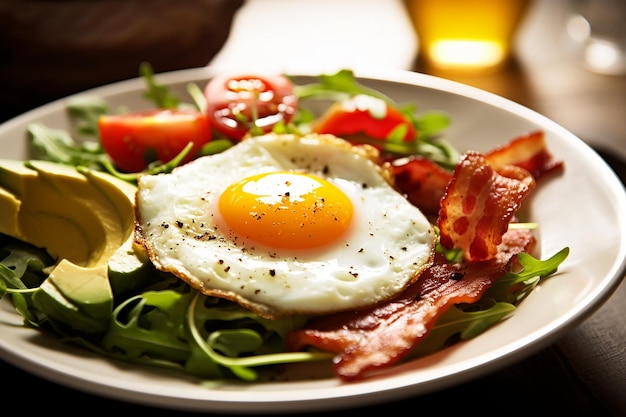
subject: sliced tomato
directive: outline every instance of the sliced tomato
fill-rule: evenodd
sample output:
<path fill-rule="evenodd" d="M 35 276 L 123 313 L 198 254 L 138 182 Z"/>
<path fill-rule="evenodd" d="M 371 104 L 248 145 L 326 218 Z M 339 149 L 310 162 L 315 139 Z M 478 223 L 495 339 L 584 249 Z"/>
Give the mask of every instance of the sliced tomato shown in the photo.
<path fill-rule="evenodd" d="M 188 162 L 195 156 L 202 146 L 211 140 L 212 134 L 209 122 L 205 114 L 195 111 L 163 109 L 131 112 L 118 115 L 104 115 L 100 117 L 98 123 L 100 139 L 103 147 L 114 163 L 120 170 L 128 172 L 139 172 L 145 169 L 149 163 L 156 161 L 167 162 L 176 156 L 192 141 L 193 147 L 182 162 Z"/>
<path fill-rule="evenodd" d="M 208 82 L 204 92 L 207 104 L 207 116 L 215 129 L 230 139 L 241 140 L 248 132 L 265 133 L 270 132 L 277 123 L 289 123 L 298 107 L 298 99 L 294 92 L 293 83 L 284 75 L 221 75 L 213 78 Z"/>
<path fill-rule="evenodd" d="M 416 129 L 407 116 L 381 99 L 366 95 L 357 95 L 348 99 L 333 103 L 312 126 L 312 130 L 317 133 L 326 133 L 342 137 L 349 140 L 356 137 L 365 137 L 380 140 L 387 140 L 393 132 L 400 132 L 405 141 L 412 141 L 416 135 Z"/>

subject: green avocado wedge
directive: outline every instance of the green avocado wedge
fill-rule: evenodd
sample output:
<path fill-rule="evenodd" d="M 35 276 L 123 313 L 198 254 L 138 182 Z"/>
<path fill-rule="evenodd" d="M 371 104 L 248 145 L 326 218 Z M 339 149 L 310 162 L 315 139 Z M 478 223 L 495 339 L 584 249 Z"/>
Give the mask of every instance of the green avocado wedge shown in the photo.
<path fill-rule="evenodd" d="M 87 268 L 76 265 L 64 259 L 60 261 L 33 296 L 33 304 L 48 316 L 77 330 L 89 333 L 97 333 L 105 331 L 108 326 L 108 321 L 113 309 L 113 294 L 108 281 L 106 264 Z"/>
<path fill-rule="evenodd" d="M 100 332 L 105 329 L 112 311 L 116 293 L 129 291 L 143 284 L 150 271 L 151 265 L 142 250 L 133 244 L 135 186 L 105 173 L 39 160 L 22 161 L 0 160 L 0 232 L 46 250 L 56 261 L 47 278 L 33 296 L 34 305 L 52 319 L 83 332 Z"/>

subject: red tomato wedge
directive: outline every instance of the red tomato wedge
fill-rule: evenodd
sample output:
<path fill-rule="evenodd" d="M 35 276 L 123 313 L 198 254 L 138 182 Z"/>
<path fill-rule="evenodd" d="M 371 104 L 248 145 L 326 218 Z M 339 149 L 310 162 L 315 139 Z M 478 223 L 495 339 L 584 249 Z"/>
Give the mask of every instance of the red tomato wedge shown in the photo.
<path fill-rule="evenodd" d="M 365 136 L 379 140 L 386 140 L 395 129 L 405 128 L 404 141 L 412 141 L 416 135 L 416 129 L 409 119 L 397 109 L 391 106 L 381 99 L 365 95 L 358 95 L 348 99 L 332 104 L 328 109 L 313 125 L 313 131 L 317 133 L 328 133 L 348 139 L 352 136 Z"/>
<path fill-rule="evenodd" d="M 271 131 L 275 125 L 282 122 L 286 124 L 290 122 L 298 107 L 298 99 L 294 92 L 293 83 L 284 75 L 223 75 L 212 78 L 207 84 L 204 91 L 207 104 L 206 113 L 213 127 L 228 138 L 235 140 L 241 140 L 248 132 L 257 133 L 266 133 Z"/>
<path fill-rule="evenodd" d="M 182 162 L 189 162 L 201 148 L 205 144 L 211 140 L 212 135 L 210 125 L 205 115 L 201 112 L 165 109 L 156 110 L 138 111 L 115 115 L 104 115 L 100 117 L 98 123 L 100 139 L 104 149 L 109 155 L 118 169 L 128 172 L 139 172 L 145 169 L 149 163 L 156 161 L 167 162 L 177 155 L 192 141 L 193 147 Z"/>

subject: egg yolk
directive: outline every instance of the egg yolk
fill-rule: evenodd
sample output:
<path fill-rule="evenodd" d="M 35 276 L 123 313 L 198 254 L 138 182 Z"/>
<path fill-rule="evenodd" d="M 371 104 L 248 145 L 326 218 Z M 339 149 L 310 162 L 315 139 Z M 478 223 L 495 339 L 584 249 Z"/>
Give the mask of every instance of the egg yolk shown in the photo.
<path fill-rule="evenodd" d="M 274 248 L 304 249 L 318 247 L 336 241 L 348 228 L 353 216 L 353 205 L 347 195 L 335 185 L 319 177 L 310 174 L 285 171 L 279 171 L 259 174 L 245 178 L 231 185 L 224 191 L 219 200 L 219 209 L 224 220 L 233 231 L 237 234 Z"/>

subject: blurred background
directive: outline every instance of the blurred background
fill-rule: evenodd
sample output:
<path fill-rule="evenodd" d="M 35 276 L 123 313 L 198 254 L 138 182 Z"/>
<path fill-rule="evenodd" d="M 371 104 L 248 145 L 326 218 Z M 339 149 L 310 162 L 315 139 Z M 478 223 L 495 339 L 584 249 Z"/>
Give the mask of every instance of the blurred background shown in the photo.
<path fill-rule="evenodd" d="M 0 3 L 0 120 L 4 120 L 58 98 L 90 88 L 139 76 L 139 63 L 145 61 L 151 64 L 156 73 L 206 65 L 221 48 L 229 34 L 234 13 L 243 4 L 242 0 L 3 0 Z"/>
<path fill-rule="evenodd" d="M 0 122 L 49 102 L 83 90 L 138 76 L 140 62 L 149 62 L 156 73 L 210 65 L 218 69 L 324 72 L 345 68 L 393 69 L 423 72 L 474 86 L 510 99 L 549 117 L 594 147 L 624 180 L 626 152 L 626 54 L 626 1 L 612 0 L 162 0 L 0 0 Z M 623 283 L 610 300 L 594 315 L 553 346 L 518 366 L 472 383 L 484 392 L 513 384 L 520 390 L 539 384 L 555 402 L 545 406 L 559 415 L 607 415 L 605 407 L 620 415 L 626 414 L 626 380 L 624 340 L 626 336 L 626 287 Z M 537 388 L 528 395 L 539 396 Z"/>
<path fill-rule="evenodd" d="M 340 67 L 404 69 L 432 74 L 469 84 L 501 95 L 540 112 L 602 149 L 626 156 L 626 139 L 622 122 L 626 97 L 625 33 L 626 7 L 621 0 L 481 0 L 185 0 L 2 0 L 0 4 L 0 120 L 5 120 L 55 99 L 93 87 L 137 76 L 139 64 L 146 60 L 158 72 L 210 65 L 222 68 L 253 68 L 286 71 L 330 71 Z M 433 36 L 481 39 L 500 36 L 501 59 L 481 67 L 479 63 L 437 64 L 432 57 Z M 460 47 L 468 56 L 481 57 L 465 45 Z M 612 51 L 607 46 L 613 39 L 619 46 Z"/>

